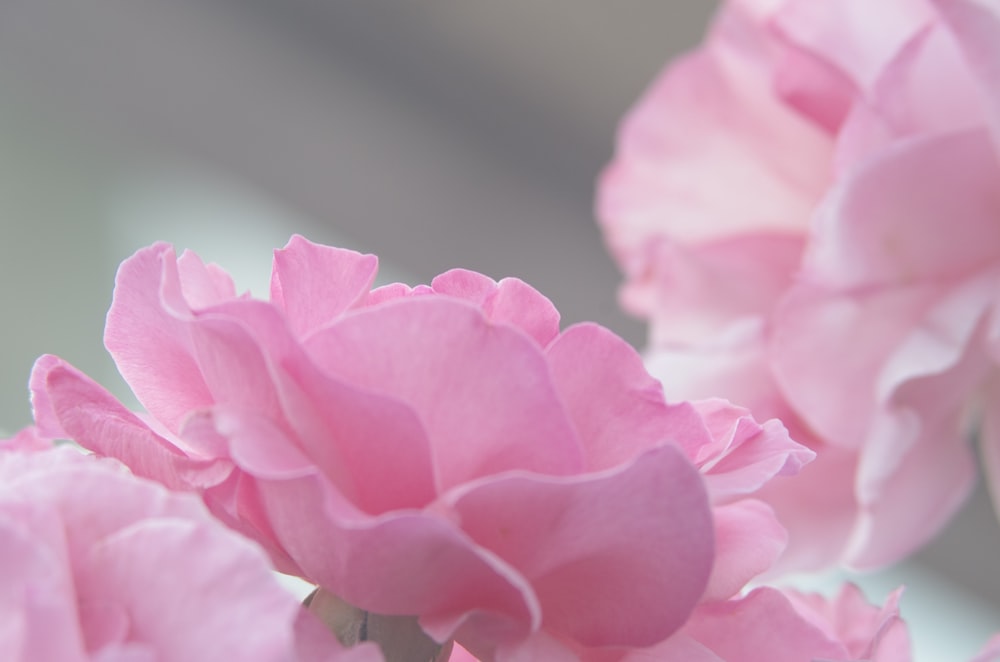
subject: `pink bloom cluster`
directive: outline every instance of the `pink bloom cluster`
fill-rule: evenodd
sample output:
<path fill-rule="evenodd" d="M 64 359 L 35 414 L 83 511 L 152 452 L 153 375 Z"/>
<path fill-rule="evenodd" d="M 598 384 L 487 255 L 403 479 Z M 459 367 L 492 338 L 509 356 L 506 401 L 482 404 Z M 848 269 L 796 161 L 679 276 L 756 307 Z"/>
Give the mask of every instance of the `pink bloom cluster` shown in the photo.
<path fill-rule="evenodd" d="M 1000 85 L 1000 5 L 983 0 L 728 0 L 720 11 L 702 48 L 667 68 L 622 125 L 616 160 L 603 175 L 598 206 L 609 244 L 628 278 L 621 296 L 626 307 L 651 320 L 650 370 L 663 379 L 668 397 L 722 396 L 749 407 L 756 416 L 781 418 L 794 438 L 818 452 L 818 458 L 797 479 L 776 481 L 763 491 L 791 535 L 786 566 L 811 569 L 837 562 L 856 567 L 880 566 L 898 560 L 931 537 L 964 500 L 975 474 L 967 437 L 978 420 L 986 469 L 1000 486 L 1000 371 Z"/>
<path fill-rule="evenodd" d="M 228 275 L 189 252 L 179 257 L 164 243 L 140 251 L 120 266 L 104 341 L 148 414 L 133 414 L 93 381 L 53 355 L 39 359 L 31 379 L 37 433 L 48 438 L 69 438 L 173 489 L 198 492 L 216 517 L 265 546 L 278 568 L 317 584 L 351 604 L 377 614 L 417 615 L 422 629 L 439 642 L 453 638 L 485 659 L 554 659 L 555 652 L 602 650 L 600 660 L 661 642 L 682 627 L 699 603 L 729 597 L 775 560 L 786 537 L 767 505 L 752 497 L 774 475 L 795 473 L 813 454 L 793 442 L 777 420 L 758 425 L 744 410 L 719 400 L 669 405 L 631 346 L 599 326 L 581 323 L 560 332 L 558 311 L 541 294 L 515 278 L 497 282 L 472 272 L 455 269 L 416 289 L 398 283 L 373 289 L 377 258 L 293 238 L 274 258 L 269 302 L 238 295 Z"/>
<path fill-rule="evenodd" d="M 345 652 L 317 620 L 311 618 L 276 580 L 261 549 L 220 525 L 194 496 L 168 493 L 163 487 L 132 476 L 119 463 L 85 456 L 70 447 L 40 450 L 43 444 L 28 431 L 0 447 L 0 658 L 12 662 L 113 662 L 246 660 L 252 662 L 331 661 L 373 662 L 381 658 L 371 646 Z"/>

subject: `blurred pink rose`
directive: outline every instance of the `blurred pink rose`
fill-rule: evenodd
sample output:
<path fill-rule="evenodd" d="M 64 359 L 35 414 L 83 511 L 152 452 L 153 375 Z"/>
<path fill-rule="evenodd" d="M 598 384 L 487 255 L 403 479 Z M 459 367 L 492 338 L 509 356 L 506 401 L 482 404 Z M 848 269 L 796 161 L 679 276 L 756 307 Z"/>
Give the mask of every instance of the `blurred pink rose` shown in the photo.
<path fill-rule="evenodd" d="M 1000 349 L 1000 324 L 996 312 L 1000 282 L 1000 96 L 996 83 L 1000 62 L 1000 6 L 971 0 L 840 0 L 730 0 L 721 10 L 703 47 L 667 69 L 625 121 L 616 158 L 602 178 L 598 206 L 609 244 L 628 278 L 621 296 L 624 306 L 651 320 L 650 370 L 663 379 L 668 397 L 722 396 L 747 407 L 758 417 L 780 417 L 795 437 L 820 455 L 796 480 L 773 482 L 762 491 L 791 533 L 785 567 L 814 568 L 836 563 L 869 568 L 896 561 L 933 536 L 965 499 L 975 473 L 967 437 L 978 410 L 987 469 L 1000 481 L 1000 395 L 995 386 Z"/>
<path fill-rule="evenodd" d="M 370 647 L 344 652 L 329 633 L 277 581 L 262 550 L 221 526 L 193 496 L 172 494 L 160 486 L 132 476 L 116 462 L 89 457 L 67 447 L 37 452 L 17 452 L 5 446 L 0 455 L 0 656 L 10 662 L 70 662 L 92 660 L 106 662 L 247 660 L 275 662 L 345 660 L 372 662 L 382 658 Z"/>
<path fill-rule="evenodd" d="M 314 582 L 358 607 L 379 614 L 412 614 L 438 642 L 453 637 L 481 655 L 511 659 L 550 637 L 585 647 L 648 646 L 676 632 L 708 589 L 726 597 L 771 563 L 785 537 L 766 505 L 744 499 L 774 474 L 795 472 L 812 454 L 791 442 L 779 422 L 758 425 L 741 409 L 719 402 L 667 405 L 660 386 L 626 343 L 598 325 L 579 324 L 560 332 L 558 313 L 548 300 L 518 279 L 494 280 L 458 269 L 416 288 L 396 284 L 370 290 L 378 266 L 375 258 L 294 238 L 275 255 L 270 302 L 238 296 L 224 271 L 160 244 L 141 251 L 121 265 L 107 325 L 106 344 L 150 417 L 132 414 L 94 382 L 54 356 L 40 358 L 32 377 L 36 423 L 41 436 L 70 438 L 96 452 L 120 458 L 136 472 L 176 489 L 198 491 L 217 517 L 266 546 L 279 568 Z M 714 526 L 708 496 L 724 513 Z M 717 528 L 720 562 L 712 572 Z"/>

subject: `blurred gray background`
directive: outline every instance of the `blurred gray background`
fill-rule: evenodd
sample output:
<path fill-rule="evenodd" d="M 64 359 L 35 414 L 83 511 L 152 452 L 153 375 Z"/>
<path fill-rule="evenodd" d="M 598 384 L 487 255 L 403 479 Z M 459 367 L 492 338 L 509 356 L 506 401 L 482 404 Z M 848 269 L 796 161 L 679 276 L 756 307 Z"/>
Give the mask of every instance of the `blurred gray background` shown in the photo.
<path fill-rule="evenodd" d="M 195 250 L 233 272 L 239 285 L 261 292 L 266 288 L 272 250 L 293 233 L 378 254 L 390 272 L 421 282 L 452 266 L 466 266 L 494 276 L 518 275 L 554 299 L 566 322 L 596 319 L 641 346 L 643 326 L 619 313 L 613 297 L 620 277 L 604 250 L 591 212 L 594 178 L 612 154 L 616 123 L 667 59 L 696 44 L 716 3 L 687 0 L 461 2 L 453 0 L 341 2 L 312 0 L 0 0 L 0 307 L 5 315 L 0 337 L 0 425 L 10 432 L 31 420 L 25 383 L 32 362 L 41 352 L 57 353 L 122 393 L 100 340 L 116 264 L 139 247 L 161 238 Z M 987 627 L 998 628 L 1000 534 L 982 492 L 944 537 L 919 556 L 914 567 L 944 581 L 908 600 L 940 611 L 942 600 L 962 600 L 976 625 L 974 649 Z"/>

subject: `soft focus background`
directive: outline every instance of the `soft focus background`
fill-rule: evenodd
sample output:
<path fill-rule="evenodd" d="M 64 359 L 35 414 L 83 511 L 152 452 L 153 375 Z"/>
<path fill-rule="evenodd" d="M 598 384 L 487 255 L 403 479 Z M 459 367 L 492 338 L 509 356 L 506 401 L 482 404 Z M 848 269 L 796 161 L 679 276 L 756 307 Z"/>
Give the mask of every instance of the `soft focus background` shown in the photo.
<path fill-rule="evenodd" d="M 192 249 L 232 271 L 240 286 L 265 293 L 272 251 L 293 233 L 381 255 L 384 278 L 423 282 L 452 266 L 467 266 L 495 277 L 517 274 L 553 299 L 567 322 L 596 319 L 641 347 L 644 327 L 619 313 L 613 296 L 620 277 L 604 250 L 591 212 L 594 178 L 612 153 L 616 123 L 666 60 L 698 43 L 715 2 L 512 0 L 494 3 L 285 0 L 1 0 L 0 5 L 0 310 L 0 427 L 12 431 L 31 420 L 25 385 L 32 361 L 43 352 L 57 353 L 122 393 L 120 382 L 100 342 L 116 265 L 139 247 L 161 238 Z M 961 660 L 1000 627 L 1000 531 L 982 490 L 942 538 L 904 567 L 860 580 L 875 601 L 901 580 L 911 585 L 904 603 L 922 660 Z"/>

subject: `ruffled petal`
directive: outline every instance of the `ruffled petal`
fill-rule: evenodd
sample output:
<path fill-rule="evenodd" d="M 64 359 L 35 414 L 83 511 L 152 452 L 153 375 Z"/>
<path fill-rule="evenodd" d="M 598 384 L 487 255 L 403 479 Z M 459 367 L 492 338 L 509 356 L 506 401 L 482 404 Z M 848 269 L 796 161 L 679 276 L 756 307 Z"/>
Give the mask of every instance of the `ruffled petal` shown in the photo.
<path fill-rule="evenodd" d="M 104 340 L 119 370 L 147 411 L 173 431 L 179 428 L 184 417 L 191 411 L 212 404 L 212 397 L 197 362 L 185 322 L 192 313 L 184 296 L 173 249 L 169 245 L 160 243 L 140 251 L 122 263 L 117 273 L 114 297 L 108 314 Z"/>
<path fill-rule="evenodd" d="M 284 248 L 274 252 L 270 294 L 272 303 L 284 313 L 294 334 L 301 339 L 338 318 L 343 313 L 366 298 L 377 273 L 378 261 L 374 255 L 365 255 L 349 250 L 315 244 L 298 235 L 294 235 Z"/>
<path fill-rule="evenodd" d="M 478 477 L 516 468 L 555 474 L 577 473 L 585 464 L 579 440 L 553 386 L 541 347 L 522 333 L 489 323 L 478 310 L 466 303 L 441 297 L 414 297 L 369 308 L 313 335 L 305 345 L 311 357 L 323 370 L 360 388 L 400 399 L 415 410 L 432 444 L 440 490 Z"/>
<path fill-rule="evenodd" d="M 71 439 L 90 451 L 121 460 L 137 475 L 149 478 L 175 490 L 186 490 L 213 485 L 223 481 L 231 470 L 231 464 L 213 459 L 191 457 L 174 444 L 157 434 L 144 422 L 118 402 L 111 394 L 67 363 L 54 357 L 41 357 L 31 377 L 35 415 L 41 430 L 54 437 Z"/>
<path fill-rule="evenodd" d="M 451 637 L 464 622 L 470 611 L 485 614 L 488 624 L 521 638 L 540 625 L 541 613 L 530 585 L 516 570 L 474 543 L 442 515 L 404 509 L 375 518 L 360 512 L 324 485 L 323 479 L 316 475 L 292 480 L 258 480 L 260 497 L 283 548 L 299 563 L 305 576 L 362 609 L 384 614 L 419 614 L 424 630 L 441 642 Z"/>
<path fill-rule="evenodd" d="M 461 269 L 453 269 L 434 278 L 431 285 L 435 292 L 463 298 L 480 306 L 487 318 L 496 323 L 506 323 L 521 329 L 533 338 L 544 348 L 559 334 L 559 313 L 550 300 L 526 283 L 516 278 L 506 278 L 497 283 L 482 274 Z"/>
<path fill-rule="evenodd" d="M 763 502 L 752 499 L 744 499 L 731 504 L 712 507 L 715 525 L 716 557 L 708 587 L 702 601 L 727 599 L 742 590 L 750 580 L 770 569 L 784 550 L 787 543 L 787 532 L 777 519 L 772 509 Z"/>
<path fill-rule="evenodd" d="M 677 450 L 668 446 L 649 451 L 628 466 L 599 474 L 563 479 L 518 475 L 491 479 L 448 497 L 467 534 L 523 573 L 536 589 L 548 630 L 566 635 L 587 646 L 649 646 L 680 628 L 703 593 L 713 559 L 712 525 L 707 499 L 698 474 Z"/>

